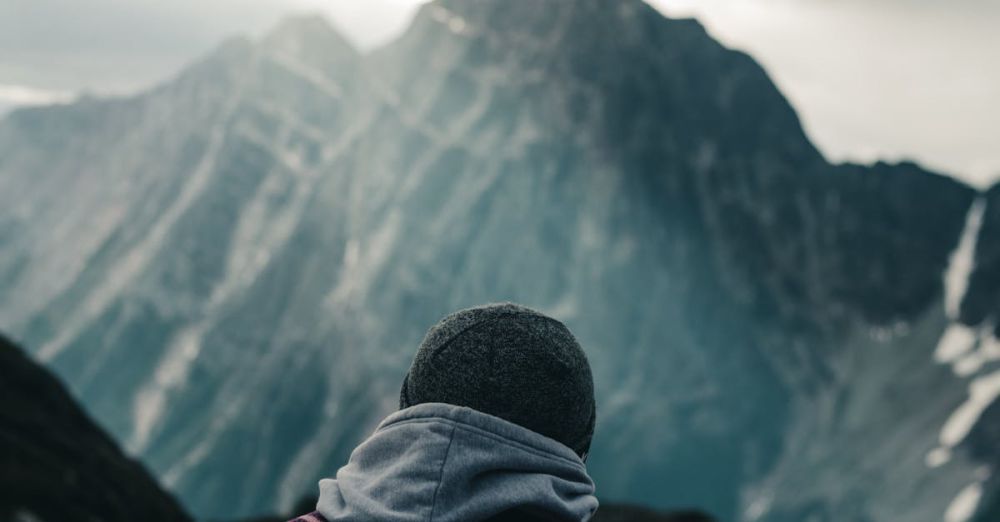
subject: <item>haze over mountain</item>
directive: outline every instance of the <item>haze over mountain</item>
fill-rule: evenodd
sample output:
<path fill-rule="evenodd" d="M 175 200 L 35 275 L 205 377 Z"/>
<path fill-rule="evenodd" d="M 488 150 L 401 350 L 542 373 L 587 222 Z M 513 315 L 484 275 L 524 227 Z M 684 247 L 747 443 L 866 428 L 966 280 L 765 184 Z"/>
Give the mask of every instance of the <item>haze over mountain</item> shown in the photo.
<path fill-rule="evenodd" d="M 388 48 L 362 57 L 319 18 L 290 19 L 260 41 L 232 40 L 164 85 L 128 99 L 85 99 L 68 106 L 19 110 L 0 122 L 0 322 L 62 376 L 91 412 L 149 466 L 201 518 L 282 510 L 345 461 L 354 444 L 396 405 L 399 382 L 425 329 L 448 311 L 488 301 L 515 300 L 554 314 L 577 334 L 595 366 L 599 423 L 589 464 L 603 498 L 662 507 L 702 507 L 722 520 L 796 521 L 810 520 L 954 520 L 1000 502 L 996 478 L 1000 382 L 998 317 L 1000 190 L 983 193 L 912 164 L 829 165 L 806 138 L 794 112 L 753 59 L 715 43 L 696 21 L 665 19 L 642 2 L 586 0 L 440 0 L 422 8 L 409 30 Z"/>

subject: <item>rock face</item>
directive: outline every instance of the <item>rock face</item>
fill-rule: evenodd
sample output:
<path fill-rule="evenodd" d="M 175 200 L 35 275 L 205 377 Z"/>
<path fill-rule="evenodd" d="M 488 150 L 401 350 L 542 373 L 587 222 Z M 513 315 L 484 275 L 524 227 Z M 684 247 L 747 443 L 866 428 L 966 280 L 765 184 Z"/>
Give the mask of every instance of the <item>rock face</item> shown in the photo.
<path fill-rule="evenodd" d="M 112 439 L 83 412 L 58 380 L 31 360 L 18 348 L 0 335 L 0 395 L 3 399 L 0 418 L 0 520 L 50 522 L 69 520 L 110 522 L 117 521 L 186 522 L 190 519 L 172 497 L 164 491 L 141 465 L 125 456 Z"/>
<path fill-rule="evenodd" d="M 794 111 L 751 57 L 721 47 L 693 20 L 667 20 L 638 0 L 439 0 L 425 6 L 398 42 L 361 57 L 319 19 L 291 19 L 261 41 L 233 40 L 165 85 L 138 96 L 13 112 L 0 126 L 0 322 L 65 378 L 87 407 L 202 518 L 275 512 L 342 464 L 355 444 L 395 405 L 399 382 L 426 328 L 451 310 L 489 301 L 514 300 L 563 319 L 582 341 L 594 367 L 600 419 L 589 464 L 604 499 L 667 507 L 701 507 L 722 520 L 933 520 L 995 501 L 996 445 L 973 442 L 978 429 L 996 422 L 997 345 L 993 333 L 999 265 L 991 252 L 1000 229 L 996 198 L 910 164 L 829 165 L 805 137 Z"/>

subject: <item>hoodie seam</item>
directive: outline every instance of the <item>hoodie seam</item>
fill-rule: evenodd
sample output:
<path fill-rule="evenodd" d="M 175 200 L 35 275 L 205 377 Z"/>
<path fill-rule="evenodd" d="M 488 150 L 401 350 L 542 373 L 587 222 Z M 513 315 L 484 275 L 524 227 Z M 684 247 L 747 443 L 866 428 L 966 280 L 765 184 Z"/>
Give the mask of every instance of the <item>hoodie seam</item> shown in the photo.
<path fill-rule="evenodd" d="M 522 442 L 516 441 L 493 433 L 484 429 L 469 425 L 459 421 L 444 417 L 437 416 L 433 417 L 418 418 L 402 420 L 382 427 L 382 432 L 396 426 L 410 424 L 444 422 L 451 425 L 453 429 L 450 435 L 449 448 L 454 436 L 455 429 L 461 429 L 465 431 L 478 434 L 507 446 L 523 450 L 545 459 L 575 466 L 580 466 L 580 463 L 568 458 L 550 453 Z"/>
<path fill-rule="evenodd" d="M 449 441 L 444 454 L 440 468 L 437 483 L 432 496 L 431 507 L 431 511 L 427 522 L 433 522 L 436 506 L 436 499 L 443 482 L 443 477 L 445 468 L 455 436 L 454 436 L 457 426 L 453 425 L 451 432 L 449 435 Z"/>

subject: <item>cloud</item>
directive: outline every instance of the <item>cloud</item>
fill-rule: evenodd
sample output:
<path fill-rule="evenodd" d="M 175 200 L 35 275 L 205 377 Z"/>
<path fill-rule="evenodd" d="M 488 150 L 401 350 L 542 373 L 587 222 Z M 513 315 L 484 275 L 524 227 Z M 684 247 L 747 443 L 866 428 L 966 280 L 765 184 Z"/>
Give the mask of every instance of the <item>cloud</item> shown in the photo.
<path fill-rule="evenodd" d="M 58 104 L 72 102 L 76 97 L 75 93 L 68 91 L 58 91 L 39 89 L 21 85 L 4 84 L 0 83 L 0 116 L 15 108 L 25 106 Z"/>

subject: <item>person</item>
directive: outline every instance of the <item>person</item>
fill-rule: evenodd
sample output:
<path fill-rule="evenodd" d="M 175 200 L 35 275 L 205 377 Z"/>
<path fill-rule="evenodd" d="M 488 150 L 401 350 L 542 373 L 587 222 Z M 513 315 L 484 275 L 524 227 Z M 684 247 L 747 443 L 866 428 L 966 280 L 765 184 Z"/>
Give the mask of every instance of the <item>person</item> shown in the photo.
<path fill-rule="evenodd" d="M 595 427 L 596 417 L 592 372 L 583 349 L 564 324 L 537 311 L 512 303 L 498 303 L 462 310 L 445 317 L 427 332 L 402 383 L 398 410 L 380 423 L 372 435 L 353 451 L 347 464 L 338 470 L 335 477 L 321 480 L 316 511 L 289 522 L 384 521 L 470 522 L 477 521 L 587 521 L 598 508 L 594 485 L 585 464 Z"/>

